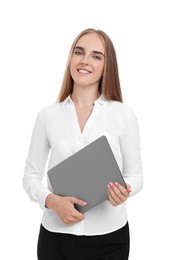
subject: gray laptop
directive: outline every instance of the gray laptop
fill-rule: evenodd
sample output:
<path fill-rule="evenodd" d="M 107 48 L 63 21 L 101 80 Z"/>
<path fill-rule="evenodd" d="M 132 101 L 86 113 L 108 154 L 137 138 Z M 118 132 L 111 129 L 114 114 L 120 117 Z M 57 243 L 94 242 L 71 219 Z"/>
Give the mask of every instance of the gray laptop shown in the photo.
<path fill-rule="evenodd" d="M 107 184 L 110 182 L 118 182 L 126 188 L 126 184 L 123 178 L 106 136 L 102 136 L 97 139 L 77 152 L 60 163 L 52 168 L 48 172 L 48 176 L 54 193 L 63 196 L 71 196 L 76 197 L 83 200 L 87 202 L 87 206 L 82 206 L 74 205 L 78 210 L 83 213 L 89 210 L 108 199 L 107 192 Z"/>

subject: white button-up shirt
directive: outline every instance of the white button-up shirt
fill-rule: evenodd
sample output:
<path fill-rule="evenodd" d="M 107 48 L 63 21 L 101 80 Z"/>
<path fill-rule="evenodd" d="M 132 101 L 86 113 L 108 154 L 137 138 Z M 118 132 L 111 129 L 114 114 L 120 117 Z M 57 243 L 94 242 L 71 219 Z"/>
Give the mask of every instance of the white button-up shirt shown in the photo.
<path fill-rule="evenodd" d="M 49 157 L 47 170 L 48 170 L 75 153 L 101 136 L 105 134 L 125 180 L 131 186 L 132 190 L 131 195 L 135 194 L 141 190 L 143 184 L 140 150 L 140 144 L 138 124 L 136 117 L 132 109 L 123 103 L 115 101 L 109 101 L 104 98 L 102 93 L 99 98 L 94 101 L 94 107 L 92 112 L 85 125 L 82 134 L 80 129 L 75 107 L 70 95 L 62 102 L 42 108 L 38 113 L 33 130 L 23 178 L 23 186 L 30 199 L 38 203 L 43 211 L 42 223 L 44 227 L 50 231 L 64 233 L 69 233 L 79 235 L 97 235 L 112 232 L 124 226 L 127 221 L 126 202 L 116 207 L 112 206 L 108 200 L 85 213 L 85 219 L 82 221 L 73 225 L 67 225 L 63 223 L 53 210 L 45 208 L 45 201 L 48 194 L 52 192 L 48 177 L 47 180 L 47 188 L 42 182 L 45 170 L 46 163 Z"/>

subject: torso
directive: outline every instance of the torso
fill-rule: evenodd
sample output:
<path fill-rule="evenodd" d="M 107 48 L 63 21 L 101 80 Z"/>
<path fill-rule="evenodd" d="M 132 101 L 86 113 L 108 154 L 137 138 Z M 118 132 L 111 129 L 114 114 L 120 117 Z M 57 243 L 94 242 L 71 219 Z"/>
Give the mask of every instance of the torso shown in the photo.
<path fill-rule="evenodd" d="M 75 107 L 77 115 L 80 128 L 81 133 L 82 133 L 85 125 L 92 112 L 94 105 L 91 106 L 82 108 L 80 108 L 76 106 Z"/>

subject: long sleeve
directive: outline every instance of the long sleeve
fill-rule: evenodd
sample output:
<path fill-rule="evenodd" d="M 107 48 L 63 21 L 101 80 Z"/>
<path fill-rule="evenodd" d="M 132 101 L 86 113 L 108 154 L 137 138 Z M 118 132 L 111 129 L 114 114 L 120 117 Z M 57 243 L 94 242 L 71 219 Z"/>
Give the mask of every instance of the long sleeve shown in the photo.
<path fill-rule="evenodd" d="M 123 160 L 123 175 L 125 179 L 126 183 L 127 183 L 131 186 L 132 190 L 131 195 L 135 195 L 137 193 L 142 189 L 143 183 L 143 178 L 142 167 L 140 149 L 140 143 L 139 128 L 137 119 L 132 110 L 131 111 L 127 126 L 123 134 L 120 139 L 121 152 Z"/>
<path fill-rule="evenodd" d="M 22 180 L 23 182 L 23 186 L 26 192 L 32 201 L 39 203 L 41 209 L 46 210 L 45 205 L 45 200 L 48 194 L 51 193 L 42 183 L 44 172 L 45 167 L 48 156 L 50 150 L 49 143 L 46 136 L 44 127 L 41 116 L 42 116 L 41 111 L 40 111 L 37 116 L 33 130 L 31 138 L 31 141 L 25 167 L 24 175 Z"/>
<path fill-rule="evenodd" d="M 128 221 L 126 209 L 126 203 L 123 203 L 117 207 L 112 207 L 107 200 L 96 207 L 87 212 L 84 220 L 74 225 L 66 226 L 57 216 L 56 212 L 45 207 L 45 200 L 48 194 L 52 192 L 51 185 L 47 177 L 47 185 L 43 183 L 44 171 L 47 176 L 45 167 L 47 163 L 49 152 L 50 152 L 48 167 L 50 169 L 103 135 L 107 137 L 118 164 L 122 172 L 126 182 L 130 184 L 132 188 L 132 195 L 136 194 L 142 187 L 143 180 L 140 153 L 139 132 L 137 120 L 131 108 L 122 102 L 106 100 L 102 94 L 96 101 L 93 112 L 87 121 L 82 135 L 79 130 L 79 125 L 76 119 L 76 113 L 74 108 L 74 104 L 69 95 L 64 101 L 46 107 L 38 113 L 33 130 L 23 179 L 23 185 L 26 192 L 32 201 L 37 202 L 43 210 L 42 221 L 43 226 L 48 230 L 54 232 L 68 233 L 78 235 L 100 235 L 110 233 L 123 227 Z M 107 220 L 105 225 L 105 218 Z"/>

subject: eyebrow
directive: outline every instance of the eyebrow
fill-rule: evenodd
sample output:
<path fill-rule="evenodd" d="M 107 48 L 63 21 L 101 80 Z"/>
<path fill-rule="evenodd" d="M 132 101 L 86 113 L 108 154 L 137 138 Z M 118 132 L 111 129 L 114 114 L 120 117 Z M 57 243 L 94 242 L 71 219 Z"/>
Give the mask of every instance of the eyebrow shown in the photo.
<path fill-rule="evenodd" d="M 104 54 L 103 53 L 99 51 L 93 50 L 92 53 L 99 54 L 103 56 L 104 58 Z M 83 51 L 86 50 L 84 48 L 80 46 L 77 46 L 73 48 L 75 49 L 73 50 L 78 49 L 79 49 Z"/>

